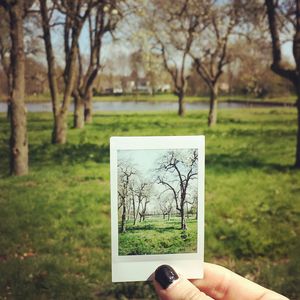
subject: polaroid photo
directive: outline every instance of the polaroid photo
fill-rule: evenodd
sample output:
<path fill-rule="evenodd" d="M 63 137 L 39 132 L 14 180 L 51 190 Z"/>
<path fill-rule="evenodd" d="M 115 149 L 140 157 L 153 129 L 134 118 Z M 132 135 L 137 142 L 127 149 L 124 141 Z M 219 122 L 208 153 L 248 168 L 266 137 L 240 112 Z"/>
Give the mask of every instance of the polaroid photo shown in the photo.
<path fill-rule="evenodd" d="M 163 264 L 169 264 L 179 273 L 190 279 L 203 278 L 204 240 L 204 181 L 205 141 L 204 136 L 162 136 L 160 137 L 111 137 L 110 142 L 111 209 L 112 273 L 112 282 L 137 281 L 143 281 L 150 280 L 153 273 L 157 267 Z"/>

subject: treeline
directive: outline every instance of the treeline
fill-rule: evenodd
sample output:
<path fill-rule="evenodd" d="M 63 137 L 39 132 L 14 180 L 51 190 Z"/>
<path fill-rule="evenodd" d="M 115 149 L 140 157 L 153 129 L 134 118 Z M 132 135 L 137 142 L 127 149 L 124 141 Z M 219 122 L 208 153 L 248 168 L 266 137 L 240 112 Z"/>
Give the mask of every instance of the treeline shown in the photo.
<path fill-rule="evenodd" d="M 232 86 L 236 76 L 250 83 L 245 89 L 263 95 L 268 88 L 256 82 L 258 70 L 252 62 L 253 56 L 258 64 L 269 65 L 266 52 L 272 50 L 271 68 L 277 74 L 291 83 L 297 95 L 298 129 L 300 125 L 300 5 L 298 0 L 288 1 L 267 0 L 263 3 L 259 1 L 229 0 L 225 1 L 195 0 L 186 1 L 156 0 L 147 1 L 131 0 L 104 1 L 88 0 L 67 1 L 63 0 L 48 1 L 44 0 L 0 0 L 0 56 L 3 73 L 6 77 L 8 100 L 8 117 L 11 122 L 10 153 L 10 173 L 14 175 L 23 175 L 28 173 L 28 150 L 27 121 L 25 101 L 26 72 L 28 57 L 35 58 L 40 62 L 43 54 L 47 67 L 47 78 L 53 110 L 53 127 L 51 139 L 52 143 L 63 144 L 67 142 L 67 123 L 69 107 L 72 100 L 75 104 L 74 119 L 74 128 L 82 128 L 85 123 L 92 122 L 92 95 L 96 80 L 103 67 L 101 53 L 105 44 L 116 37 L 125 48 L 130 42 L 132 49 L 136 49 L 131 58 L 132 76 L 137 78 L 144 76 L 151 86 L 156 84 L 162 73 L 162 67 L 169 76 L 178 99 L 178 115 L 183 116 L 185 112 L 184 100 L 192 74 L 198 76 L 209 95 L 210 107 L 208 117 L 208 126 L 216 124 L 217 118 L 218 95 L 224 87 L 224 73 L 228 76 Z M 285 40 L 292 40 L 294 62 L 285 61 L 282 50 Z M 295 167 L 300 168 L 300 130 L 298 130 Z M 40 81 L 42 72 L 37 72 L 35 80 Z M 262 73 L 264 81 L 271 80 Z M 41 40 L 43 45 L 39 47 Z"/>

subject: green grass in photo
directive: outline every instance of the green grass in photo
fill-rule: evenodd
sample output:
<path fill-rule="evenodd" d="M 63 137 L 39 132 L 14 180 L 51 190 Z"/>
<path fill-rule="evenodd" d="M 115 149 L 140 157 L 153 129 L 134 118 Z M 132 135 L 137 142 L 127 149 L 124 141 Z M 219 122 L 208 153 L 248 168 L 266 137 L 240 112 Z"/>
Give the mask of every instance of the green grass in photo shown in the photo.
<path fill-rule="evenodd" d="M 180 217 L 174 217 L 169 220 L 163 220 L 163 218 L 153 217 L 135 225 L 132 222 L 127 224 L 126 233 L 119 233 L 119 255 L 140 255 L 169 254 L 192 253 L 197 253 L 197 221 L 194 216 L 187 219 L 186 223 L 187 225 L 187 230 L 180 230 Z"/>

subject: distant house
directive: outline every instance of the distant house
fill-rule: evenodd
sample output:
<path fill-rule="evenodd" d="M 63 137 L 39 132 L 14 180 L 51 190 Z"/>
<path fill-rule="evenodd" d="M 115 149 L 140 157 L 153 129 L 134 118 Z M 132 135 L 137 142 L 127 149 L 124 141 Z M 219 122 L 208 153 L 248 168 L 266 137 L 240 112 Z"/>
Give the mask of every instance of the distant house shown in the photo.
<path fill-rule="evenodd" d="M 171 85 L 169 84 L 163 84 L 159 85 L 156 89 L 156 92 L 159 92 L 166 93 L 171 91 Z"/>
<path fill-rule="evenodd" d="M 110 95 L 112 94 L 117 95 L 119 95 L 123 94 L 123 89 L 120 87 L 109 87 L 111 88 L 107 88 L 104 90 L 104 94 Z"/>
<path fill-rule="evenodd" d="M 98 87 L 102 92 L 102 94 L 109 95 L 116 95 L 136 93 L 147 94 L 151 94 L 159 92 L 165 93 L 171 91 L 171 84 L 162 83 L 152 86 L 150 81 L 145 78 L 141 78 L 125 77 L 124 77 L 108 80 L 108 78 L 102 79 L 100 88 Z"/>
<path fill-rule="evenodd" d="M 224 82 L 222 83 L 220 83 L 219 88 L 221 92 L 228 93 L 229 91 L 229 84 Z"/>

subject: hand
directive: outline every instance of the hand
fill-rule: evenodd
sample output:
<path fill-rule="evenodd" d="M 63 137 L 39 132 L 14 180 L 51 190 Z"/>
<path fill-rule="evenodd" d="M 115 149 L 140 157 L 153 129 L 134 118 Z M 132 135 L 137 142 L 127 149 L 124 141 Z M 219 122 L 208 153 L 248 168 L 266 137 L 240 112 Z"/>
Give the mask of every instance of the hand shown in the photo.
<path fill-rule="evenodd" d="M 159 297 L 163 300 L 235 300 L 287 300 L 289 299 L 277 293 L 267 289 L 255 283 L 250 281 L 227 269 L 214 264 L 204 263 L 204 279 L 200 279 L 188 280 L 177 274 L 171 266 L 164 265 L 159 267 L 155 272 L 154 286 Z"/>

